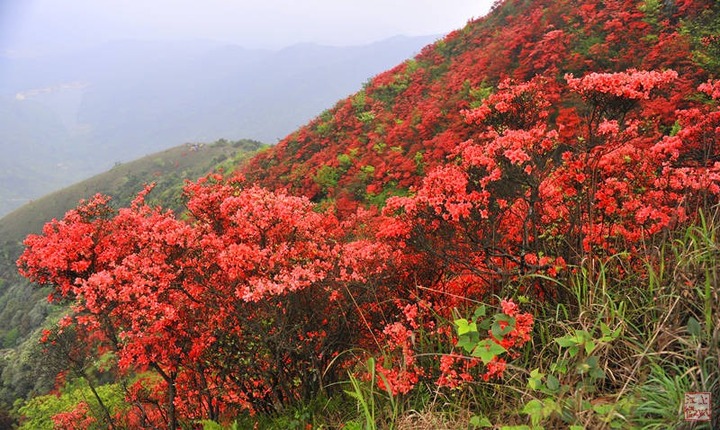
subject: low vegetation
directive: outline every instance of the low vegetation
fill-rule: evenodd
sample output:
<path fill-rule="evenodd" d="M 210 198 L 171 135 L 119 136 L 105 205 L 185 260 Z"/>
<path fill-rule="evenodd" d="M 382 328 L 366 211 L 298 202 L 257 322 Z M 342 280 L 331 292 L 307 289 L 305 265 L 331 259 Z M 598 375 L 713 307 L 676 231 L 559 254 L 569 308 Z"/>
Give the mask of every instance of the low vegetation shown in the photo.
<path fill-rule="evenodd" d="M 441 388 L 431 381 L 421 383 L 406 394 L 396 394 L 375 384 L 382 377 L 370 371 L 371 378 L 360 380 L 351 373 L 341 385 L 348 399 L 326 399 L 305 404 L 277 416 L 247 417 L 236 422 L 237 428 L 247 428 L 260 421 L 260 428 L 334 428 L 454 429 L 497 428 L 505 430 L 546 429 L 713 429 L 717 422 L 688 422 L 683 415 L 684 395 L 690 392 L 710 392 L 715 399 L 720 393 L 720 343 L 720 321 L 715 317 L 720 311 L 720 274 L 716 263 L 720 250 L 720 222 L 717 211 L 702 214 L 697 224 L 675 231 L 668 241 L 648 253 L 659 257 L 645 260 L 647 270 L 642 274 L 628 270 L 628 254 L 617 254 L 600 261 L 588 261 L 583 266 L 567 268 L 572 273 L 565 282 L 555 284 L 573 298 L 566 303 L 530 302 L 519 294 L 520 308 L 536 316 L 531 339 L 522 349 L 522 353 L 508 365 L 501 380 L 475 379 L 452 388 Z M 461 338 L 465 319 L 443 321 Z M 499 296 L 518 295 L 517 284 L 504 286 Z M 374 366 L 371 358 L 366 364 L 358 359 L 357 370 L 361 372 L 364 365 Z M 719 405 L 715 400 L 711 416 L 718 417 Z M 465 349 L 457 348 L 465 360 L 472 359 Z M 475 309 L 493 306 L 488 303 L 474 303 Z M 426 344 L 432 339 L 416 339 L 416 344 Z M 524 282 L 534 283 L 533 276 Z"/>

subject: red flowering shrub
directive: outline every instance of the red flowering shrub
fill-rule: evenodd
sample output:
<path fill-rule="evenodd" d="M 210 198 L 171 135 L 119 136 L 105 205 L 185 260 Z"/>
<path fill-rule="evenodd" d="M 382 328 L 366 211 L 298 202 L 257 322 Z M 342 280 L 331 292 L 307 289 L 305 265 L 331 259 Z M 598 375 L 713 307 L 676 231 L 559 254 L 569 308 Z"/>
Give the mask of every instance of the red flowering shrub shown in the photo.
<path fill-rule="evenodd" d="M 386 326 L 383 331 L 382 344 L 387 345 L 385 349 L 385 361 L 390 359 L 391 363 L 376 363 L 376 372 L 383 377 L 378 380 L 379 388 L 390 391 L 394 395 L 407 393 L 413 389 L 423 374 L 423 368 L 419 367 L 415 356 L 414 343 L 415 334 L 411 328 L 407 328 L 402 322 L 396 322 Z"/>
<path fill-rule="evenodd" d="M 131 404 L 150 410 L 160 405 L 158 417 L 166 417 L 168 427 L 177 427 L 177 419 L 216 418 L 240 409 L 263 410 L 313 394 L 342 373 L 342 365 L 333 359 L 361 338 L 359 306 L 374 299 L 370 278 L 383 270 L 387 255 L 385 246 L 362 239 L 360 231 L 345 240 L 351 222 L 340 223 L 332 214 L 315 212 L 307 199 L 272 193 L 257 187 L 242 189 L 234 182 L 212 177 L 187 186 L 191 219 L 184 221 L 145 204 L 143 192 L 128 209 L 112 210 L 106 198 L 98 197 L 46 226 L 43 235 L 28 237 L 26 250 L 19 261 L 21 272 L 38 283 L 53 286 L 52 300 L 73 301 L 73 312 L 60 325 L 72 323 L 98 340 L 94 347 L 115 350 L 120 370 L 126 374 L 151 370 L 163 380 L 151 388 L 154 400 L 129 394 Z M 157 393 L 163 393 L 167 400 L 158 404 Z M 150 419 L 147 410 L 137 415 Z"/>
<path fill-rule="evenodd" d="M 358 347 L 385 356 L 375 366 L 382 387 L 399 396 L 424 382 L 450 387 L 503 376 L 507 363 L 528 340 L 534 319 L 507 300 L 485 328 L 481 314 L 463 320 L 452 313 L 475 301 L 485 302 L 505 285 L 531 274 L 562 276 L 565 267 L 624 250 L 639 256 L 645 245 L 693 217 L 698 207 L 717 203 L 720 192 L 719 114 L 720 84 L 693 61 L 710 51 L 701 51 L 711 35 L 693 30 L 693 19 L 712 2 L 695 0 L 643 10 L 634 2 L 514 1 L 426 49 L 417 57 L 370 81 L 362 91 L 340 103 L 243 167 L 250 180 L 212 175 L 186 187 L 188 212 L 182 217 L 146 205 L 143 192 L 130 207 L 116 210 L 100 195 L 46 226 L 42 235 L 29 236 L 19 266 L 27 278 L 52 288 L 49 300 L 73 304 L 71 314 L 43 336 L 52 348 L 55 334 L 71 330 L 87 341 L 77 353 L 78 358 L 114 351 L 121 378 L 151 375 L 128 385 L 126 428 L 174 427 L 198 419 L 224 420 L 242 410 L 268 412 L 299 399 L 310 399 L 344 375 L 349 365 L 340 353 Z M 521 292 L 533 298 L 564 298 L 539 276 L 535 282 L 522 282 Z"/>
<path fill-rule="evenodd" d="M 79 402 L 72 411 L 57 414 L 52 417 L 54 428 L 60 430 L 81 430 L 89 428 L 97 421 L 94 418 L 89 412 L 89 405 L 85 402 Z"/>
<path fill-rule="evenodd" d="M 715 134 L 718 110 L 712 105 L 700 110 L 678 110 L 676 119 L 679 130 L 675 135 L 663 135 L 662 116 L 645 117 L 646 104 L 678 76 L 674 71 L 654 72 L 630 70 L 622 73 L 591 74 L 580 79 L 567 75 L 568 89 L 580 94 L 578 124 L 573 134 L 558 131 L 550 120 L 549 100 L 557 99 L 559 88 L 540 78 L 524 83 L 505 82 L 477 108 L 465 112 L 467 121 L 477 127 L 476 138 L 458 144 L 453 162 L 432 170 L 412 196 L 390 198 L 384 211 L 388 225 L 382 232 L 382 237 L 403 241 L 406 254 L 417 253 L 413 258 L 441 267 L 446 280 L 472 273 L 485 280 L 487 290 L 492 290 L 497 281 L 525 273 L 541 272 L 553 275 L 567 263 L 579 263 L 585 256 L 636 249 L 649 237 L 686 221 L 702 199 L 717 199 L 720 181 Z M 700 88 L 713 94 L 712 83 Z M 426 287 L 438 287 L 441 282 Z"/>
<path fill-rule="evenodd" d="M 520 313 L 517 305 L 511 300 L 501 300 L 501 311 L 491 318 L 486 318 L 484 305 L 477 309 L 472 319 L 455 319 L 455 332 L 428 302 L 412 303 L 402 307 L 401 320 L 386 325 L 380 338 L 383 356 L 376 361 L 375 372 L 381 376 L 377 381 L 380 388 L 395 395 L 409 393 L 421 380 L 442 387 L 455 388 L 463 384 L 503 377 L 507 358 L 513 359 L 519 357 L 519 350 L 529 341 L 534 319 L 530 313 Z"/>

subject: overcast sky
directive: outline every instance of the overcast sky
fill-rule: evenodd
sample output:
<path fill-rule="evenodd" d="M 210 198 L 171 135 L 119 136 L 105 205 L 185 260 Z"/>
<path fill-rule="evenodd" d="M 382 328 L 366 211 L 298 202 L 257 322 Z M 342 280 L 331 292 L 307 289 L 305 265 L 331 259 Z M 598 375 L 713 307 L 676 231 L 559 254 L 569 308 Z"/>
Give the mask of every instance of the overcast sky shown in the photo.
<path fill-rule="evenodd" d="M 490 10 L 493 0 L 0 0 L 0 49 L 18 54 L 76 48 L 115 39 L 182 40 L 205 39 L 232 43 L 248 47 L 278 48 L 302 42 L 336 45 L 364 44 L 396 35 L 440 35 L 462 27 L 471 18 L 483 16 Z"/>

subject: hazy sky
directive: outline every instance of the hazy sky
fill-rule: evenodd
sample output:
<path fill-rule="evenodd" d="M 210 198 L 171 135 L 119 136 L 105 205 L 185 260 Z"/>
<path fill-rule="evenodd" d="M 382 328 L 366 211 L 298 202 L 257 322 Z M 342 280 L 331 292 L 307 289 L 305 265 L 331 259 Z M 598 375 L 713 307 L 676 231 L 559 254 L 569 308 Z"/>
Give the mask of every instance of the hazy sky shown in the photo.
<path fill-rule="evenodd" d="M 469 19 L 486 15 L 494 0 L 0 0 L 0 50 L 22 53 L 74 48 L 114 39 L 188 40 L 193 39 L 207 39 L 229 42 L 249 47 L 282 47 L 301 42 L 312 42 L 335 45 L 363 44 L 396 35 L 420 35 L 443 34 L 464 26 Z"/>

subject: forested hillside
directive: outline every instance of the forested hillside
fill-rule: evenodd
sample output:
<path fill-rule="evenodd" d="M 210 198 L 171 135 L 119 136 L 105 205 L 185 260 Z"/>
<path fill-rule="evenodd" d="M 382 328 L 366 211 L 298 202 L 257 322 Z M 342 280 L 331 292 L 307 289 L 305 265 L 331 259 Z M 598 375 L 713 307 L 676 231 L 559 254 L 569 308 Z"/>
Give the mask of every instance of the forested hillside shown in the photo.
<path fill-rule="evenodd" d="M 60 428 L 479 428 L 524 429 L 555 428 L 717 428 L 720 408 L 720 273 L 717 267 L 720 181 L 720 4 L 710 0 L 626 1 L 504 0 L 492 12 L 424 49 L 419 55 L 370 80 L 364 87 L 240 168 L 238 175 L 211 175 L 186 186 L 184 211 L 167 211 L 150 203 L 153 191 L 148 187 L 126 208 L 116 209 L 99 195 L 27 238 L 18 266 L 23 276 L 51 290 L 49 301 L 72 306 L 70 311 L 43 332 L 41 341 L 61 372 L 54 395 L 31 399 L 15 409 L 24 429 L 55 425 Z M 703 393 L 700 403 L 690 403 L 685 393 Z"/>

